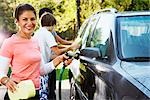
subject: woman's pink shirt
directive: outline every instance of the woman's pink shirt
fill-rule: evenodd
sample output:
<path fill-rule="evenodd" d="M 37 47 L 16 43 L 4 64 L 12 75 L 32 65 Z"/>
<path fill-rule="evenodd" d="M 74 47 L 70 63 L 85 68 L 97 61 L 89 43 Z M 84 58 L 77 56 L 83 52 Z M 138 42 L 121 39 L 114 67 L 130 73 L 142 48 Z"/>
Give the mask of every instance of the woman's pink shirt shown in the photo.
<path fill-rule="evenodd" d="M 39 81 L 40 73 L 40 68 L 41 56 L 39 48 L 38 43 L 35 39 L 31 38 L 30 40 L 21 38 L 17 36 L 14 34 L 9 38 L 4 41 L 0 51 L 0 55 L 6 57 L 10 58 L 11 60 L 11 68 L 12 70 L 11 77 L 14 81 L 19 82 L 23 80 L 32 80 L 36 88 L 39 88 L 40 84 L 40 79 Z"/>

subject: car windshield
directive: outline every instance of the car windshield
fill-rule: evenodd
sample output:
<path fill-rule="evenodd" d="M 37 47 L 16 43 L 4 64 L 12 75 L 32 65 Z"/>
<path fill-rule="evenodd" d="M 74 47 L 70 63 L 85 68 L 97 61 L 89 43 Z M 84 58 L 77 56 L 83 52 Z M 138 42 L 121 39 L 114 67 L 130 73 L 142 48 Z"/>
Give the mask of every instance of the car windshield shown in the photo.
<path fill-rule="evenodd" d="M 122 16 L 117 18 L 117 23 L 118 41 L 119 53 L 123 59 L 134 61 L 139 60 L 137 61 L 146 60 L 150 60 L 150 16 L 148 15 L 143 15 L 139 16 Z"/>

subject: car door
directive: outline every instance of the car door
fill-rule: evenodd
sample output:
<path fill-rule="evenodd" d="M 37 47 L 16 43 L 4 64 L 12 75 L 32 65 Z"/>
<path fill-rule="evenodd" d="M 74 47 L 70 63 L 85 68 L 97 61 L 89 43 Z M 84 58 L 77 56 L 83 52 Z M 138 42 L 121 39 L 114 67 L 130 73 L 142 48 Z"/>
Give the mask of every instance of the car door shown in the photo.
<path fill-rule="evenodd" d="M 74 79 L 76 82 L 76 83 L 79 87 L 78 92 L 79 90 L 80 99 L 87 98 L 84 93 L 85 93 L 82 86 L 80 85 L 82 84 L 85 77 L 79 73 L 81 72 L 86 73 L 84 66 L 85 67 L 84 65 L 80 63 L 80 60 L 74 59 L 71 64 L 71 65 L 70 69 L 73 75 Z M 88 20 L 88 21 L 85 28 L 82 32 L 79 32 L 79 34 L 78 38 L 80 37 L 82 41 L 81 42 L 81 47 L 79 48 L 84 48 L 86 45 L 88 37 L 89 39 L 92 33 L 93 34 L 95 27 L 100 17 L 99 15 L 92 15 Z M 71 97 L 74 98 L 72 94 L 74 93 L 71 93 Z M 82 28 L 84 26 L 81 26 L 81 30 Z M 71 88 L 73 88 L 72 86 Z M 84 98 L 83 96 L 84 94 Z"/>
<path fill-rule="evenodd" d="M 115 61 L 114 50 L 113 41 L 111 33 L 111 31 L 109 23 L 106 23 L 110 21 L 108 21 L 104 23 L 107 19 L 107 16 L 103 14 L 102 14 L 98 22 L 97 22 L 92 34 L 89 37 L 86 42 L 86 47 L 84 47 L 86 52 L 86 49 L 89 49 L 86 53 L 82 52 L 83 48 L 82 47 L 81 53 L 83 56 L 83 58 L 81 60 L 82 64 L 84 64 L 86 69 L 86 73 L 82 73 L 82 74 L 85 78 L 83 89 L 85 93 L 89 99 L 100 100 L 106 100 L 111 98 L 111 99 L 113 98 L 113 94 L 110 94 L 113 92 L 106 93 L 107 90 L 112 91 L 109 85 L 111 84 L 106 84 L 105 80 L 103 80 L 100 75 L 108 71 L 109 72 L 113 71 L 112 70 L 111 66 Z M 99 53 L 97 54 L 92 54 L 92 50 L 95 50 Z M 90 54 L 89 51 L 91 48 L 91 52 Z M 108 17 L 110 17 L 109 14 Z"/>

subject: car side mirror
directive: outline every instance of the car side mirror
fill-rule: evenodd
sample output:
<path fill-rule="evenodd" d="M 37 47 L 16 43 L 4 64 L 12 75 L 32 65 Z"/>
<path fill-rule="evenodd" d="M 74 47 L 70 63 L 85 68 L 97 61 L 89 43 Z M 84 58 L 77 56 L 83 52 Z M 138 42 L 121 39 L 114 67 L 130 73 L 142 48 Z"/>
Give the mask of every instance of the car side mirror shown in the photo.
<path fill-rule="evenodd" d="M 96 58 L 101 57 L 101 54 L 98 48 L 94 47 L 87 47 L 83 49 L 81 49 L 80 54 L 80 55 L 85 56 L 91 58 Z"/>

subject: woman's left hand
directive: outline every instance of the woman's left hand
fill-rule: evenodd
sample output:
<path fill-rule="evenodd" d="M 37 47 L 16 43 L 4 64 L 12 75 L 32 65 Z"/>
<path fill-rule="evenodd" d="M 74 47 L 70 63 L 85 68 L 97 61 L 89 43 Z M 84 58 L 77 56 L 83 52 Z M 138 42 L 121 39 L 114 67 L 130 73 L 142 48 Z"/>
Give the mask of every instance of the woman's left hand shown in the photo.
<path fill-rule="evenodd" d="M 9 91 L 10 90 L 12 92 L 16 91 L 17 84 L 12 80 L 11 79 L 7 77 L 3 77 L 1 80 L 1 83 L 7 87 Z"/>

